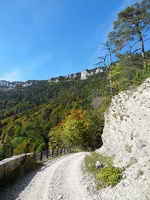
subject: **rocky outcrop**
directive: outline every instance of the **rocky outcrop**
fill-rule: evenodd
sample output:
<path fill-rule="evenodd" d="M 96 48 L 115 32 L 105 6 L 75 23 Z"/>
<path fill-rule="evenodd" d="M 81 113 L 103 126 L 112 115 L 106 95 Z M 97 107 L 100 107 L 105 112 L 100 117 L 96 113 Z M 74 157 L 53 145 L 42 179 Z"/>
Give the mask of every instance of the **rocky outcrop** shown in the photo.
<path fill-rule="evenodd" d="M 102 137 L 103 141 L 103 145 L 101 149 L 98 150 L 99 153 L 114 157 L 114 165 L 125 168 L 123 176 L 124 179 L 114 188 L 111 190 L 107 191 L 108 197 L 113 196 L 109 199 L 127 200 L 132 199 L 140 200 L 138 199 L 150 199 L 150 77 L 140 86 L 135 89 L 131 89 L 130 91 L 122 92 L 118 95 L 113 98 L 110 106 L 105 114 L 105 125 Z"/>
<path fill-rule="evenodd" d="M 21 82 L 17 81 L 13 82 L 2 80 L 0 80 L 0 88 L 11 89 L 13 89 L 17 87 L 18 86 L 27 87 L 33 84 L 32 83 L 31 81 Z"/>
<path fill-rule="evenodd" d="M 72 74 L 65 76 L 61 76 L 49 79 L 48 82 L 57 82 L 66 80 L 67 81 L 74 79 L 78 79 L 85 80 L 90 76 L 105 72 L 107 71 L 107 68 L 105 67 L 99 67 L 89 70 L 88 69 L 81 71 L 83 72 L 77 72 L 79 73 Z"/>

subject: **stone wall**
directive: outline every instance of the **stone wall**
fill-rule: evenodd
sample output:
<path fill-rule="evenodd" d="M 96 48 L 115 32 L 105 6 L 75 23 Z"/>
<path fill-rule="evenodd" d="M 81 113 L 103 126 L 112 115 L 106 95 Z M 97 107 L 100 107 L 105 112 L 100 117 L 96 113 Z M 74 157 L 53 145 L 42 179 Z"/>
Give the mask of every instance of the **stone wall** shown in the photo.
<path fill-rule="evenodd" d="M 8 182 L 13 182 L 17 178 L 20 176 L 24 175 L 27 171 L 35 166 L 35 162 L 34 155 L 30 153 L 26 154 L 24 154 L 11 157 L 12 158 L 7 158 L 1 161 L 0 162 L 0 186 L 6 185 L 10 183 Z"/>

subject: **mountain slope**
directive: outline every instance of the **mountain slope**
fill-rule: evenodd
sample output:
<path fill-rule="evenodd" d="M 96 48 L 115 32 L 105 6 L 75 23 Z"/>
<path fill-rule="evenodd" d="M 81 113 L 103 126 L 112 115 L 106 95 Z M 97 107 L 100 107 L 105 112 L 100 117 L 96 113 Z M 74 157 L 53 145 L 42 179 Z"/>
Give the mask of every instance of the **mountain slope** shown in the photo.
<path fill-rule="evenodd" d="M 77 110 L 88 111 L 93 110 L 92 102 L 99 94 L 100 89 L 108 84 L 105 73 L 101 73 L 90 77 L 88 79 L 84 80 L 58 81 L 60 82 L 37 81 L 33 82 L 30 86 L 24 88 L 20 86 L 12 90 L 1 90 L 0 93 L 0 136 L 2 145 L 0 145 L 0 155 L 1 159 L 3 158 L 12 156 L 14 154 L 18 154 L 26 152 L 40 151 L 48 148 L 48 144 L 50 140 L 48 135 L 51 129 L 59 125 L 67 116 L 73 109 L 75 113 Z M 104 97 L 101 103 L 107 104 L 107 100 L 106 103 Z"/>

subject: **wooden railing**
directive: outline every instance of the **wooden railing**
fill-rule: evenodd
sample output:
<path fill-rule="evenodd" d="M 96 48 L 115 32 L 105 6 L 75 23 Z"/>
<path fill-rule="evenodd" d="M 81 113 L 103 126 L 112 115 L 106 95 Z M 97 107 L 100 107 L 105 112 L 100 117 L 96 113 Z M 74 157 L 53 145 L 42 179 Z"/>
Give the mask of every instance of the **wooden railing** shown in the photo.
<path fill-rule="evenodd" d="M 72 152 L 70 151 L 74 148 L 72 147 L 63 147 L 65 148 L 53 149 L 49 149 L 45 151 L 37 152 L 39 153 L 35 152 L 34 155 L 35 153 L 35 160 L 36 162 L 40 161 L 45 160 L 51 157 L 55 157 L 65 154 L 69 152 Z"/>
<path fill-rule="evenodd" d="M 2 186 L 2 188 L 6 186 L 12 182 L 12 183 L 20 177 L 21 177 L 29 171 L 36 168 L 35 167 L 37 162 L 44 160 L 46 161 L 47 159 L 51 157 L 51 158 L 55 157 L 68 153 L 70 153 L 72 149 L 74 149 L 77 147 L 64 147 L 66 148 L 53 149 L 49 149 L 46 151 L 31 153 L 24 154 L 11 157 L 12 158 L 3 159 L 5 160 L 0 161 L 0 189 Z"/>

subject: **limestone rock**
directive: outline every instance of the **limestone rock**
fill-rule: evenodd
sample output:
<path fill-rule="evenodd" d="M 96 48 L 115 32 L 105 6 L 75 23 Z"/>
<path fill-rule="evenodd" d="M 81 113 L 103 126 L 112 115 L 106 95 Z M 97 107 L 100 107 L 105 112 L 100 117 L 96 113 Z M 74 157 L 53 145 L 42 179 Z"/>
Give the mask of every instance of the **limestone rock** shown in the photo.
<path fill-rule="evenodd" d="M 110 156 L 114 156 L 114 165 L 121 167 L 125 167 L 124 178 L 121 183 L 116 186 L 116 199 L 150 199 L 150 192 L 149 188 L 150 184 L 150 124 L 150 78 L 149 78 L 133 92 L 128 91 L 122 92 L 114 97 L 110 106 L 105 114 L 105 124 L 103 133 L 102 137 L 103 141 L 103 146 L 96 152 Z M 128 197 L 127 192 L 129 195 Z"/>

